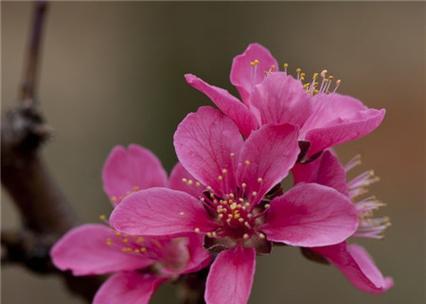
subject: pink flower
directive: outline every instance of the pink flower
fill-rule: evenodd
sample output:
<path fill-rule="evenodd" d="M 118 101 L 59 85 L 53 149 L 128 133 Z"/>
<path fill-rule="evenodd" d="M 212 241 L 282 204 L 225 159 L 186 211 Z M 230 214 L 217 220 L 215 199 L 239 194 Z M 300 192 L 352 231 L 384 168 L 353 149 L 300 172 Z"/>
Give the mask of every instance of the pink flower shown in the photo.
<path fill-rule="evenodd" d="M 101 287 L 96 294 L 93 303 L 97 304 L 148 303 L 151 296 L 161 283 L 185 273 L 197 271 L 209 263 L 210 257 L 207 251 L 202 247 L 202 237 L 193 233 L 174 238 L 168 236 L 156 237 L 149 237 L 138 235 L 130 235 L 116 231 L 107 224 L 86 224 L 73 229 L 66 234 L 56 243 L 51 252 L 53 263 L 61 270 L 71 270 L 74 275 L 113 274 Z M 119 204 L 122 199 L 134 195 L 135 191 L 156 186 L 168 186 L 167 175 L 160 162 L 150 151 L 136 145 L 130 145 L 128 149 L 118 146 L 113 149 L 106 162 L 103 171 L 104 188 L 114 204 Z"/>
<path fill-rule="evenodd" d="M 384 205 L 372 197 L 368 197 L 356 202 L 355 198 L 365 193 L 368 186 L 378 180 L 371 171 L 363 173 L 348 182 L 346 178 L 346 173 L 360 162 L 359 156 L 355 158 L 344 168 L 337 158 L 329 151 L 325 151 L 319 158 L 308 164 L 297 164 L 293 170 L 295 181 L 297 183 L 313 182 L 332 187 L 353 200 L 358 213 L 360 223 L 354 236 L 374 238 L 380 238 L 383 234 L 384 230 L 389 226 L 389 220 L 385 217 L 372 218 L 372 212 Z M 326 258 L 331 264 L 335 265 L 354 286 L 363 291 L 371 293 L 381 293 L 386 291 L 393 286 L 393 282 L 392 278 L 383 276 L 368 253 L 361 246 L 353 244 L 347 244 L 346 241 L 335 245 L 312 248 L 310 248 L 313 252 Z"/>
<path fill-rule="evenodd" d="M 335 90 L 330 92 L 333 81 L 332 76 L 327 77 L 327 70 L 314 74 L 312 82 L 303 84 L 305 77 L 304 73 L 297 69 L 297 80 L 287 73 L 287 65 L 284 65 L 284 71 L 279 72 L 277 61 L 265 47 L 255 43 L 249 45 L 245 52 L 235 57 L 232 64 L 230 78 L 231 82 L 237 89 L 243 102 L 225 90 L 211 85 L 191 74 L 185 75 L 187 83 L 204 94 L 212 100 L 220 110 L 234 121 L 245 138 L 254 130 L 265 124 L 279 124 L 288 123 L 300 127 L 299 140 L 310 143 L 308 156 L 333 146 L 363 137 L 378 127 L 384 118 L 385 110 L 369 109 L 358 100 L 352 97 L 334 93 L 341 81 L 337 80 Z"/>
<path fill-rule="evenodd" d="M 358 222 L 356 209 L 347 197 L 332 188 L 313 183 L 301 183 L 283 194 L 279 194 L 279 187 L 273 188 L 283 180 L 296 162 L 299 153 L 297 128 L 288 124 L 271 124 L 263 126 L 254 132 L 244 141 L 236 124 L 220 112 L 210 107 L 202 107 L 195 113 L 191 113 L 180 123 L 173 139 L 178 158 L 187 172 L 182 168 L 178 169 L 183 177 L 180 185 L 196 188 L 192 196 L 186 192 L 162 188 L 147 189 L 125 198 L 111 214 L 111 224 L 118 230 L 126 233 L 157 236 L 178 235 L 195 231 L 206 237 L 205 244 L 211 250 L 220 251 L 210 270 L 206 285 L 205 299 L 208 304 L 227 303 L 247 303 L 254 277 L 256 252 L 261 253 L 268 252 L 273 241 L 294 246 L 310 247 L 327 246 L 342 242 L 356 231 Z"/>

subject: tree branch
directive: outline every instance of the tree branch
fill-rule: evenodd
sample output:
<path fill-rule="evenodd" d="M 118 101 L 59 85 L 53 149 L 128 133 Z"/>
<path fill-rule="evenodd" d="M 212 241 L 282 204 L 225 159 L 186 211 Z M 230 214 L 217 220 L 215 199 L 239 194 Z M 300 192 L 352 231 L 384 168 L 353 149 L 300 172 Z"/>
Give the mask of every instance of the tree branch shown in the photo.
<path fill-rule="evenodd" d="M 1 181 L 4 188 L 9 194 L 19 212 L 23 225 L 21 231 L 2 232 L 1 240 L 2 248 L 2 264 L 9 263 L 18 263 L 30 270 L 39 273 L 54 273 L 63 277 L 67 286 L 74 292 L 90 301 L 101 282 L 101 279 L 96 277 L 74 277 L 67 273 L 57 271 L 50 260 L 49 252 L 51 247 L 56 240 L 69 229 L 77 224 L 76 216 L 60 188 L 50 174 L 45 163 L 40 155 L 40 149 L 49 137 L 50 129 L 47 125 L 37 102 L 36 93 L 41 41 L 48 4 L 42 0 L 35 3 L 33 21 L 25 61 L 23 79 L 19 92 L 18 104 L 3 115 L 1 123 Z"/>

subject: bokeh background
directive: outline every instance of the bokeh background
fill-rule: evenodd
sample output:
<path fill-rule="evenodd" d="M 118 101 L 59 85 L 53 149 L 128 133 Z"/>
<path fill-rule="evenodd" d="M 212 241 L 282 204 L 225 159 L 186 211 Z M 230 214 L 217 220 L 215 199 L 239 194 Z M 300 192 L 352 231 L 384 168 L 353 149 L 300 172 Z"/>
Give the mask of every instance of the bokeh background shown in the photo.
<path fill-rule="evenodd" d="M 169 170 L 176 161 L 172 144 L 172 136 L 177 124 L 186 114 L 209 101 L 184 83 L 183 74 L 191 71 L 214 84 L 236 91 L 229 85 L 228 74 L 233 56 L 243 51 L 248 43 L 256 41 L 266 45 L 281 62 L 288 62 L 293 72 L 298 65 L 309 73 L 326 68 L 344 81 L 339 92 L 356 96 L 372 107 L 387 108 L 387 116 L 381 127 L 367 138 L 337 148 L 342 160 L 346 161 L 359 152 L 363 155 L 363 167 L 357 171 L 373 168 L 382 179 L 371 191 L 389 205 L 380 212 L 390 216 L 393 224 L 382 241 L 363 241 L 384 273 L 394 276 L 396 284 L 394 289 L 382 296 L 365 295 L 352 288 L 335 269 L 305 260 L 295 248 L 276 248 L 271 256 L 260 257 L 250 303 L 425 303 L 425 54 L 425 3 L 143 3 L 57 2 L 50 5 L 43 49 L 40 94 L 43 109 L 56 134 L 43 153 L 49 167 L 84 222 L 97 222 L 99 214 L 110 212 L 109 202 L 102 191 L 100 175 L 102 164 L 110 149 L 117 144 L 139 143 L 153 150 Z M 26 41 L 31 19 L 31 3 L 1 2 L 2 102 L 3 110 L 16 99 Z M 9 304 L 34 303 L 81 303 L 70 295 L 56 278 L 34 276 L 17 266 L 2 269 L 2 301 Z M 6 194 L 2 193 L 2 229 L 19 226 L 19 218 Z M 154 303 L 174 303 L 174 286 L 165 286 L 154 298 Z"/>

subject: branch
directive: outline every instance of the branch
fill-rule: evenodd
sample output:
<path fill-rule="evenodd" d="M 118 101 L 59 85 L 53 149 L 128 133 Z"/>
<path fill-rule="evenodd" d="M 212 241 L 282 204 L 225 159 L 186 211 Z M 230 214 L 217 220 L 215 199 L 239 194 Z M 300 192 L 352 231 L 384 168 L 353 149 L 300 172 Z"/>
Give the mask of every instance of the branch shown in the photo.
<path fill-rule="evenodd" d="M 90 301 L 101 282 L 100 278 L 94 277 L 81 278 L 72 276 L 68 273 L 63 273 L 56 270 L 50 260 L 49 251 L 54 242 L 63 234 L 78 223 L 75 214 L 60 188 L 50 174 L 40 154 L 40 149 L 49 137 L 50 131 L 36 101 L 36 91 L 42 33 L 48 4 L 43 1 L 35 2 L 34 14 L 30 38 L 26 55 L 23 79 L 19 92 L 18 104 L 3 115 L 1 123 L 1 182 L 19 211 L 23 226 L 21 231 L 2 232 L 1 240 L 2 248 L 2 264 L 11 263 L 18 263 L 30 270 L 39 273 L 54 273 L 63 277 L 67 286 L 74 292 Z"/>

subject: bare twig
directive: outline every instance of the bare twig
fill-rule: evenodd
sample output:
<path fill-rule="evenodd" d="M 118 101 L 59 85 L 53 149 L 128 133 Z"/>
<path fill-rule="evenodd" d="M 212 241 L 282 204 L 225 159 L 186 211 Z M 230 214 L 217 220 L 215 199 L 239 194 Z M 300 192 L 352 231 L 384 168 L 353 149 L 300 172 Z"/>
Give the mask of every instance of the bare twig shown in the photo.
<path fill-rule="evenodd" d="M 77 224 L 76 216 L 60 188 L 51 176 L 45 163 L 40 156 L 40 149 L 42 145 L 50 135 L 50 129 L 47 125 L 36 101 L 36 91 L 42 33 L 48 4 L 43 1 L 35 2 L 34 14 L 28 50 L 26 56 L 23 79 L 19 92 L 18 104 L 3 115 L 1 125 L 1 181 L 4 188 L 9 194 L 20 214 L 23 225 L 22 231 L 14 231 L 2 232 L 1 240 L 2 248 L 2 264 L 9 263 L 18 263 L 30 270 L 39 273 L 53 273 L 61 275 L 70 289 L 88 300 L 92 299 L 93 295 L 100 283 L 100 279 L 95 277 L 81 278 L 72 277 L 69 273 L 62 273 L 56 270 L 52 264 L 49 255 L 50 249 L 55 240 L 72 227 Z"/>

